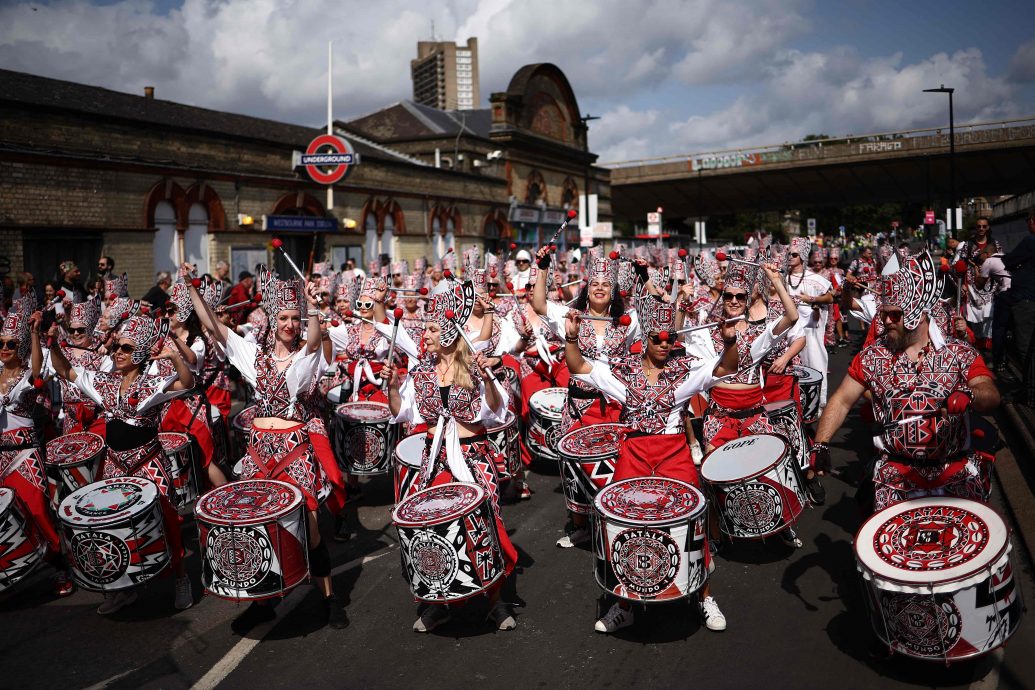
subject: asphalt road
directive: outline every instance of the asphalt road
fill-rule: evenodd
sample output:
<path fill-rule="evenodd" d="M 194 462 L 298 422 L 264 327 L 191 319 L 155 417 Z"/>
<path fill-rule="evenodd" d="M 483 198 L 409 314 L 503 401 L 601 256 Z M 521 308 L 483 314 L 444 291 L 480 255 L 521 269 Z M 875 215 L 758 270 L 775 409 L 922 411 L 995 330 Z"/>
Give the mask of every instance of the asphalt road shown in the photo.
<path fill-rule="evenodd" d="M 232 633 L 228 624 L 244 607 L 200 595 L 198 557 L 189 558 L 197 604 L 185 613 L 173 610 L 171 577 L 152 585 L 136 604 L 107 619 L 94 613 L 102 597 L 82 591 L 64 600 L 53 600 L 46 571 L 0 600 L 0 688 L 137 688 L 221 687 L 259 689 L 299 687 L 391 687 L 452 688 L 481 682 L 509 687 L 748 687 L 763 683 L 776 687 L 896 688 L 903 687 L 1035 688 L 1035 617 L 1026 616 L 1005 651 L 949 667 L 899 658 L 880 660 L 870 657 L 871 637 L 850 540 L 860 520 L 849 479 L 857 474 L 870 444 L 864 429 L 853 415 L 835 438 L 834 461 L 842 475 L 827 480 L 827 505 L 806 511 L 798 529 L 805 546 L 795 551 L 778 540 L 734 545 L 719 554 L 711 587 L 729 622 L 725 633 L 707 631 L 689 604 L 658 605 L 638 614 L 636 624 L 610 637 L 593 632 L 600 591 L 592 578 L 592 553 L 585 549 L 560 550 L 553 545 L 564 529 L 565 513 L 555 468 L 543 467 L 531 475 L 534 499 L 504 506 L 504 518 L 520 554 L 519 569 L 504 597 L 517 604 L 518 629 L 500 634 L 483 621 L 485 606 L 469 604 L 452 622 L 425 636 L 410 631 L 417 612 L 401 574 L 395 531 L 390 522 L 391 487 L 386 477 L 374 479 L 350 517 L 356 533 L 348 543 L 331 545 L 337 593 L 347 601 L 351 627 L 341 631 L 319 626 L 320 598 L 310 586 L 299 587 L 278 606 L 279 618 L 241 638 Z M 1028 602 L 1035 596 L 1031 562 L 1015 538 L 1014 574 Z M 835 383 L 848 364 L 843 350 L 832 361 Z M 188 522 L 186 538 L 196 546 L 196 529 Z M 994 504 L 1005 514 L 997 488 Z"/>

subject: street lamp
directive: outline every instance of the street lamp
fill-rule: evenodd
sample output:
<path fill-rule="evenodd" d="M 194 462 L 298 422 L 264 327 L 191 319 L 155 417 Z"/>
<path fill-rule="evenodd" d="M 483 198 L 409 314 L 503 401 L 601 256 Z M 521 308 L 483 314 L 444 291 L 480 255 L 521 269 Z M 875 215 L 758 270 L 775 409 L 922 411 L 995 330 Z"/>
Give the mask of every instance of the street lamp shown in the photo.
<path fill-rule="evenodd" d="M 953 237 L 953 229 L 958 230 L 961 228 L 955 228 L 956 220 L 955 157 L 954 117 L 953 102 L 953 98 L 954 88 L 941 84 L 939 88 L 927 89 L 922 91 L 932 93 L 947 93 L 949 97 L 950 155 L 949 161 L 950 173 L 950 204 L 949 237 Z"/>

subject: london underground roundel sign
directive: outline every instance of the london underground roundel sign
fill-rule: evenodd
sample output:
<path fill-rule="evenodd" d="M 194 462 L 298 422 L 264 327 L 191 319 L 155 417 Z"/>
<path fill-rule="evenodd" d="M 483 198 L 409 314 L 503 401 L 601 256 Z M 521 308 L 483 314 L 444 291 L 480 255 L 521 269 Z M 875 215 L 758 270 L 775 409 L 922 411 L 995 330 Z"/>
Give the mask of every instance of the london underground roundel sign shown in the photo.
<path fill-rule="evenodd" d="M 302 154 L 300 162 L 305 168 L 313 181 L 320 184 L 329 185 L 337 183 L 344 179 L 352 165 L 359 161 L 350 143 L 343 138 L 327 134 L 323 134 L 313 139 L 308 146 L 306 152 Z"/>

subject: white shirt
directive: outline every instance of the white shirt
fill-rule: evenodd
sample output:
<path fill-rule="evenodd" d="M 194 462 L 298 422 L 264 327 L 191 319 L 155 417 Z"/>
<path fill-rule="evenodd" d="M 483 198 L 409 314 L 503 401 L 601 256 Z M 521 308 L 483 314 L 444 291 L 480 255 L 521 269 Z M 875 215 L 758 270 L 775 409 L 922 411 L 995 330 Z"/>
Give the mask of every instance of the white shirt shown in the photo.
<path fill-rule="evenodd" d="M 996 286 L 996 294 L 1000 294 L 1010 289 L 1011 283 L 1011 276 L 1009 271 L 1005 266 L 1000 255 L 994 255 L 985 259 L 979 268 L 980 275 L 987 279 L 991 279 L 999 282 Z"/>

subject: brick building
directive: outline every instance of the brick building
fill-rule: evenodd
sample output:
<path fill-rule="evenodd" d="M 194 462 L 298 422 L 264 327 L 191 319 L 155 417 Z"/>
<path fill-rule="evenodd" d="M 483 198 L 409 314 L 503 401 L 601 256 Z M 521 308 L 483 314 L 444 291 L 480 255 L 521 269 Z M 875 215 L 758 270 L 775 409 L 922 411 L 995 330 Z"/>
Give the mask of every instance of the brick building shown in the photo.
<path fill-rule="evenodd" d="M 565 197 L 562 181 L 588 169 L 594 157 L 584 150 L 585 136 L 570 89 L 557 67 L 545 66 L 566 88 L 571 102 L 528 124 L 511 117 L 489 118 L 486 111 L 467 111 L 467 117 L 484 119 L 486 135 L 461 135 L 457 152 L 469 155 L 469 163 L 435 164 L 434 148 L 454 150 L 455 131 L 412 141 L 369 134 L 353 123 L 337 123 L 336 132 L 346 137 L 362 158 L 346 180 L 335 186 L 334 208 L 325 209 L 325 187 L 313 183 L 301 169 L 292 169 L 292 152 L 302 151 L 321 130 L 164 101 L 152 93 L 138 96 L 0 69 L 0 273 L 28 270 L 41 282 L 52 278 L 58 261 L 71 258 L 78 262 L 86 278 L 102 253 L 116 258 L 116 270 L 130 272 L 132 296 L 139 297 L 150 287 L 155 271 L 173 269 L 181 253 L 205 272 L 221 259 L 231 262 L 233 273 L 270 259 L 268 234 L 258 229 L 262 215 L 302 215 L 357 221 L 356 229 L 316 234 L 284 235 L 285 245 L 298 263 L 326 259 L 340 265 L 348 256 L 364 263 L 381 253 L 408 259 L 438 256 L 447 246 L 494 245 L 512 235 L 515 190 L 529 200 L 528 184 L 537 184 L 535 198 L 550 200 L 534 209 L 548 209 Z M 240 227 L 239 214 L 256 218 L 255 226 Z M 500 104 L 501 114 L 520 112 L 508 102 Z M 437 116 L 453 117 L 450 113 L 428 109 Z"/>

